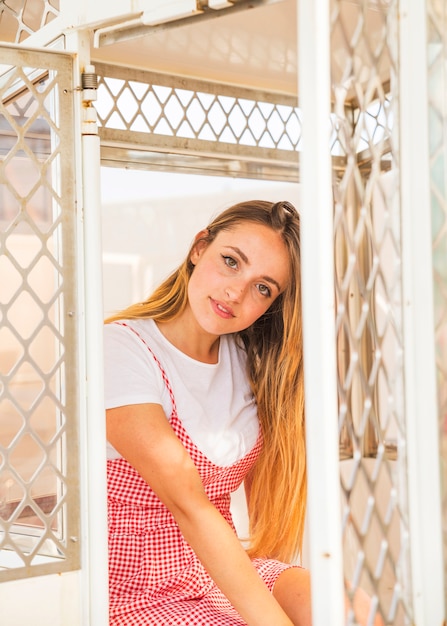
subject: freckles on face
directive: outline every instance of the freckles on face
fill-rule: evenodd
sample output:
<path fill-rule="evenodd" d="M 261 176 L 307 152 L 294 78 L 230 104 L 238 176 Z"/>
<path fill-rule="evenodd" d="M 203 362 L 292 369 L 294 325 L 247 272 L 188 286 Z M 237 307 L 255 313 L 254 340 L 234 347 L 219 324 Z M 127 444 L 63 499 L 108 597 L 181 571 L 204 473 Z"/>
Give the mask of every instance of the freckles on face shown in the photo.
<path fill-rule="evenodd" d="M 284 291 L 290 278 L 290 263 L 288 250 L 280 234 L 265 225 L 245 221 L 228 230 L 220 231 L 210 245 L 200 241 L 190 258 L 195 267 L 192 273 L 188 286 L 189 304 L 196 320 L 207 331 L 217 335 L 240 331 L 249 326 L 267 311 L 276 298 Z"/>

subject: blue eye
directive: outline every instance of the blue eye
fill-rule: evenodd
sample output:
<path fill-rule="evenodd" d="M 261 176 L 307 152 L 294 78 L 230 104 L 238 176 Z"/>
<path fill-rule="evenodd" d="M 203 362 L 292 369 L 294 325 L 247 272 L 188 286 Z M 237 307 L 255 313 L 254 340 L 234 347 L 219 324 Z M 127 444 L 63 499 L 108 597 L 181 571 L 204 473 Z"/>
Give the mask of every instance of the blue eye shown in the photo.
<path fill-rule="evenodd" d="M 222 255 L 223 258 L 226 265 L 232 269 L 237 268 L 237 262 L 233 257 L 229 256 Z"/>

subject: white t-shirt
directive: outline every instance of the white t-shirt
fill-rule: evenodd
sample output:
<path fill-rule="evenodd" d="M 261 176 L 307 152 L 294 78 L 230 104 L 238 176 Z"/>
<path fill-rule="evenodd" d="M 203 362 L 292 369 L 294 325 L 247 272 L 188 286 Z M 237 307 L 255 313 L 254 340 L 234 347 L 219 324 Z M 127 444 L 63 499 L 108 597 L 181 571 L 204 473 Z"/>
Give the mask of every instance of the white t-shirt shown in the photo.
<path fill-rule="evenodd" d="M 243 457 L 255 444 L 259 430 L 256 406 L 246 375 L 246 354 L 236 343 L 232 335 L 223 335 L 220 340 L 218 364 L 208 364 L 197 361 L 181 352 L 166 339 L 152 319 L 124 321 L 135 330 L 151 349 L 160 362 L 172 387 L 177 408 L 178 416 L 195 445 L 215 464 L 221 466 L 230 465 Z M 121 406 L 144 403 L 160 403 L 169 419 L 172 411 L 171 400 L 159 368 L 145 344 L 132 330 L 116 323 L 104 325 L 105 409 Z M 120 458 L 119 454 L 109 443 L 107 454 L 109 459 Z"/>

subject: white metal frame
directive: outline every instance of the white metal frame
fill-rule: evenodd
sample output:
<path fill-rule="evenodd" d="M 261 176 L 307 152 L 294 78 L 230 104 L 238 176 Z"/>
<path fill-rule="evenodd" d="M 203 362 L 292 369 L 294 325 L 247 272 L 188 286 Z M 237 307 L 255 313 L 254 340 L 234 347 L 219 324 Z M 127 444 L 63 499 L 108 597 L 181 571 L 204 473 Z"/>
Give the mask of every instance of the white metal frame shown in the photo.
<path fill-rule="evenodd" d="M 330 39 L 329 0 L 302 1 L 298 5 L 299 77 L 300 104 L 303 114 L 303 150 L 301 158 L 302 207 L 302 285 L 307 454 L 309 491 L 308 498 L 308 514 L 310 545 L 310 566 L 312 578 L 312 609 L 314 626 L 340 626 L 344 623 L 341 533 L 341 504 L 339 474 L 339 450 L 338 445 L 335 334 L 333 246 L 333 207 L 331 178 L 330 139 Z"/>
<path fill-rule="evenodd" d="M 430 204 L 428 122 L 426 8 L 425 0 L 400 0 L 400 144 L 403 266 L 405 399 L 407 431 L 408 497 L 410 536 L 410 555 L 412 567 L 412 597 L 415 624 L 423 626 L 440 626 L 445 623 L 444 602 L 442 528 L 437 403 L 433 313 L 431 215 Z"/>
<path fill-rule="evenodd" d="M 80 378 L 81 382 L 80 394 L 85 400 L 82 410 L 80 427 L 81 496 L 81 522 L 85 533 L 82 548 L 82 623 L 94 626 L 108 626 L 108 560 L 107 527 L 106 442 L 103 376 L 103 345 L 102 252 L 101 248 L 100 143 L 96 121 L 96 113 L 92 103 L 94 96 L 89 90 L 83 91 L 80 84 L 82 72 L 90 68 L 90 46 L 88 32 L 72 32 L 67 38 L 66 46 L 75 56 L 75 74 L 79 81 L 76 87 L 77 95 L 75 102 L 76 122 L 80 131 L 76 147 L 77 161 L 77 170 L 81 175 L 77 183 L 79 200 L 82 206 L 78 212 L 79 225 L 79 275 L 83 277 L 80 287 L 81 314 L 79 318 L 80 334 L 84 341 L 81 347 L 82 361 Z"/>
<path fill-rule="evenodd" d="M 71 174 L 74 168 L 73 155 L 73 108 L 70 93 L 72 78 L 72 64 L 69 56 L 46 51 L 35 52 L 4 43 L 2 51 L 4 89 L 2 95 L 4 104 L 10 96 L 12 101 L 21 94 L 28 94 L 36 108 L 28 119 L 48 116 L 53 124 L 54 144 L 50 148 L 54 214 L 51 218 L 52 261 L 60 269 L 61 279 L 53 294 L 51 306 L 56 310 L 53 331 L 53 340 L 57 346 L 57 369 L 48 372 L 40 369 L 41 364 L 37 358 L 35 371 L 48 388 L 57 374 L 57 385 L 64 385 L 63 394 L 42 392 L 41 396 L 49 400 L 60 420 L 53 441 L 42 445 L 46 455 L 57 455 L 59 467 L 53 466 L 62 484 L 69 487 L 64 496 L 62 489 L 56 488 L 54 495 L 59 527 L 53 531 L 50 518 L 41 518 L 42 528 L 27 527 L 23 520 L 13 524 L 7 520 L 1 525 L 2 549 L 1 580 L 6 583 L 30 576 L 66 572 L 79 568 L 79 551 L 77 547 L 79 533 L 78 512 L 79 505 L 77 440 L 78 434 L 77 353 L 78 336 L 72 314 L 62 319 L 61 303 L 67 313 L 75 307 L 77 273 L 70 272 L 75 243 L 73 229 L 74 221 L 72 209 L 75 197 Z M 48 75 L 48 89 L 45 96 L 47 109 L 30 83 Z M 33 294 L 32 281 L 28 281 L 29 267 L 23 268 L 22 285 L 16 292 L 16 296 L 24 293 Z M 50 240 L 36 228 L 33 237 L 43 247 L 43 255 L 36 255 L 34 268 L 45 255 L 44 251 Z M 40 186 L 46 177 L 44 160 L 34 152 L 34 156 L 41 166 L 37 168 Z M 24 489 L 22 502 L 33 506 L 32 483 L 28 482 L 29 487 Z M 23 424 L 33 432 L 31 424 L 32 411 L 24 406 Z M 19 338 L 25 354 L 34 339 L 32 335 Z M 3 248 L 4 243 L 14 230 L 9 224 L 2 242 L 2 254 L 8 256 L 8 244 Z M 13 129 L 11 133 L 19 146 L 24 140 Z M 45 327 L 50 320 L 47 309 L 42 318 Z M 3 171 L 2 184 L 9 183 L 9 174 Z M 9 303 L 2 310 L 6 320 Z M 8 68 L 12 68 L 13 83 L 9 83 L 11 76 Z M 40 301 L 39 308 L 45 312 L 45 305 Z M 71 370 L 73 374 L 68 379 L 65 373 Z M 17 68 L 27 77 L 21 78 Z M 60 191 L 60 185 L 64 186 L 64 195 Z M 19 215 L 17 224 L 24 219 Z M 11 162 L 10 153 L 5 160 Z M 7 461 L 2 469 L 8 468 Z M 9 536 L 14 538 L 10 544 Z"/>

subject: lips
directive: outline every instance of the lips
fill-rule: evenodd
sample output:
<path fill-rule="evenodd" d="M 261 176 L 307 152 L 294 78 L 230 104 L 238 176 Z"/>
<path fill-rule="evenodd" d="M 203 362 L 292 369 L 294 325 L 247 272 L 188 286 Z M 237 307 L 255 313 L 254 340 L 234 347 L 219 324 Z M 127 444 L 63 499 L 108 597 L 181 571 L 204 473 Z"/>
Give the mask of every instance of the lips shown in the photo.
<path fill-rule="evenodd" d="M 212 298 L 210 298 L 211 305 L 214 312 L 219 316 L 224 319 L 230 319 L 235 317 L 233 310 L 229 306 L 225 305 L 221 302 L 217 301 Z"/>

